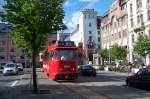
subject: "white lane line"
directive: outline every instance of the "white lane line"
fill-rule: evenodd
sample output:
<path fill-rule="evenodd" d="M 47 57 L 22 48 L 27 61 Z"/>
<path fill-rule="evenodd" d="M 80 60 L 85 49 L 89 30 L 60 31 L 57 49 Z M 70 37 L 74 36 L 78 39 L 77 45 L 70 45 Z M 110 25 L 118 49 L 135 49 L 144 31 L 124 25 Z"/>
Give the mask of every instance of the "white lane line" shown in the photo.
<path fill-rule="evenodd" d="M 19 81 L 14 81 L 11 85 L 11 87 L 14 87 L 18 82 Z"/>

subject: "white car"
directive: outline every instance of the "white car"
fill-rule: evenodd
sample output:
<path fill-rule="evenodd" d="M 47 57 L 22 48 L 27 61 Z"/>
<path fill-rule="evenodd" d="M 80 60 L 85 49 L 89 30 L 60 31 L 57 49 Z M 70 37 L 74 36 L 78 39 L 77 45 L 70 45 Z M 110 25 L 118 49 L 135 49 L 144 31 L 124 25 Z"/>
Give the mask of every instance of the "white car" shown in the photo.
<path fill-rule="evenodd" d="M 4 67 L 3 71 L 3 75 L 12 74 L 18 74 L 18 69 L 16 64 L 14 63 L 7 63 Z"/>
<path fill-rule="evenodd" d="M 23 71 L 23 65 L 21 63 L 17 63 L 17 67 L 19 71 Z"/>

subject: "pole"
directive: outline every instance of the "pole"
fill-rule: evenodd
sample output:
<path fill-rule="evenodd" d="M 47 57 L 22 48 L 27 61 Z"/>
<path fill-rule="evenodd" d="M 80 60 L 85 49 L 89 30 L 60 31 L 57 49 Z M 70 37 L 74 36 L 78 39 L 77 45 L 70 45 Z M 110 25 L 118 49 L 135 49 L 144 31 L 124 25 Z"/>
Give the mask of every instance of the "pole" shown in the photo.
<path fill-rule="evenodd" d="M 110 46 L 109 48 L 109 66 L 110 64 Z"/>
<path fill-rule="evenodd" d="M 25 57 L 25 68 L 27 68 L 26 63 L 26 54 Z"/>
<path fill-rule="evenodd" d="M 33 54 L 32 59 L 32 67 L 33 65 L 32 70 L 33 84 L 33 89 L 34 93 L 37 93 L 38 90 L 37 85 L 37 81 L 36 68 L 36 50 L 35 46 L 36 48 L 35 43 L 35 31 L 32 36 L 33 37 L 32 41 L 33 39 L 32 46 L 32 56 Z"/>

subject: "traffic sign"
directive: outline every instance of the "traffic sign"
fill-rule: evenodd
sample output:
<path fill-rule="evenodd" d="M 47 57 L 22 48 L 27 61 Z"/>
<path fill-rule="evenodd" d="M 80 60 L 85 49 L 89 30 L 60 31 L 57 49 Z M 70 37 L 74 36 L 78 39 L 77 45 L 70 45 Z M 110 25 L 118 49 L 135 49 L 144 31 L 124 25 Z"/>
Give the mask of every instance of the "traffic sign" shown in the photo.
<path fill-rule="evenodd" d="M 26 47 L 24 50 L 23 48 L 23 53 L 24 55 L 28 55 L 28 49 Z"/>

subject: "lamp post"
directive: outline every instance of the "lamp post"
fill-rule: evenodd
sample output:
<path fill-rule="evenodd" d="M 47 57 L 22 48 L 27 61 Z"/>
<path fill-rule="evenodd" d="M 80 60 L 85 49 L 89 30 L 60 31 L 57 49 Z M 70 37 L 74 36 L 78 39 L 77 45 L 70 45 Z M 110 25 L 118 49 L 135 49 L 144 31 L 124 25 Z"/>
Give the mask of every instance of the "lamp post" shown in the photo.
<path fill-rule="evenodd" d="M 145 66 L 147 61 L 146 60 L 147 54 L 147 50 L 145 50 Z"/>
<path fill-rule="evenodd" d="M 109 66 L 111 62 L 111 50 L 112 46 L 109 46 Z"/>

